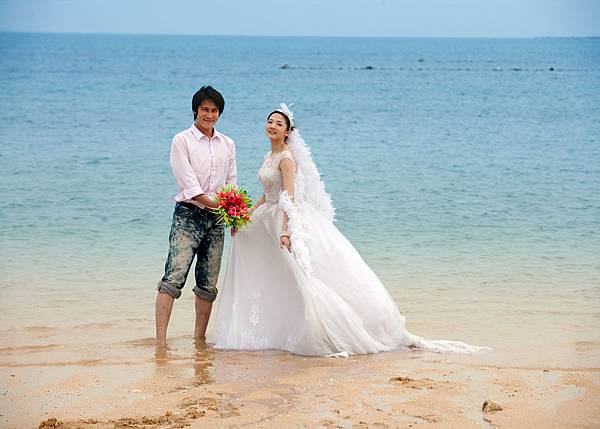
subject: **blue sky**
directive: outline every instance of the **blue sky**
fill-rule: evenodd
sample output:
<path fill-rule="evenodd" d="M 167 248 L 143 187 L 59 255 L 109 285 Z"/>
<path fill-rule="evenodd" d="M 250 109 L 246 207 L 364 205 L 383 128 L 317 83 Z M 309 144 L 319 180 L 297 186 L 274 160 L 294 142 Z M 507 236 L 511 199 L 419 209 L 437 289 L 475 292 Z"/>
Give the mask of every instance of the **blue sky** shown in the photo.
<path fill-rule="evenodd" d="M 441 37 L 526 37 L 549 36 L 600 36 L 600 0 L 345 0 L 97 0 L 0 0 L 0 31 L 169 34 L 236 35 L 372 36 Z"/>

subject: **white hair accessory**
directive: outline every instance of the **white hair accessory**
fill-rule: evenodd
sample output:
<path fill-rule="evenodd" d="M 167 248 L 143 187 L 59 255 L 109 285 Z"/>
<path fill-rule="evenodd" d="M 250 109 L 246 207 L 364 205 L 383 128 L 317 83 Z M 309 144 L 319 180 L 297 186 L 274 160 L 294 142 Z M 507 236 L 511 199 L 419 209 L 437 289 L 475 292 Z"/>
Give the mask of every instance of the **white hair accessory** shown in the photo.
<path fill-rule="evenodd" d="M 290 122 L 290 126 L 293 127 L 295 126 L 294 117 L 293 113 L 290 109 L 285 103 L 281 103 L 279 109 L 278 107 L 275 111 L 279 112 L 283 114 L 288 118 Z"/>

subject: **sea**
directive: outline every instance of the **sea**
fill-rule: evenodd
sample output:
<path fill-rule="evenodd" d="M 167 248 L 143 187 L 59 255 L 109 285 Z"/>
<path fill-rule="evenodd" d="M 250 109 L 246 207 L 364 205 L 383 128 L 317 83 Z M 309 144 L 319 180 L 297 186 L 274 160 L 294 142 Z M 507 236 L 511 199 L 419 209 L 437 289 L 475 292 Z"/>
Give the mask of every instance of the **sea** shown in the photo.
<path fill-rule="evenodd" d="M 238 182 L 256 199 L 262 192 L 256 175 L 270 146 L 264 131 L 266 116 L 283 101 L 290 105 L 336 208 L 336 224 L 383 281 L 413 332 L 430 338 L 458 339 L 495 348 L 490 355 L 520 362 L 599 367 L 600 325 L 600 38 L 531 38 L 527 39 L 247 37 L 0 33 L 0 270 L 1 274 L 0 329 L 1 363 L 36 361 L 36 354 L 18 352 L 55 343 L 70 347 L 78 357 L 151 341 L 154 331 L 154 300 L 168 249 L 168 237 L 177 186 L 168 161 L 172 136 L 192 125 L 191 96 L 203 85 L 212 85 L 223 94 L 227 105 L 216 127 L 237 142 Z M 174 309 L 169 334 L 184 341 L 193 331 L 192 278 Z"/>

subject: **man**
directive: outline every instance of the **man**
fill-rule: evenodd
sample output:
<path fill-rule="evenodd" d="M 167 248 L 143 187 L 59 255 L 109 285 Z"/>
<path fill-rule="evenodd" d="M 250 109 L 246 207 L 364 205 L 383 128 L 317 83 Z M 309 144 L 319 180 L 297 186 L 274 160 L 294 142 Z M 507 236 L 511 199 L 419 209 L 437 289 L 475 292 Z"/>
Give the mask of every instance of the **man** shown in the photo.
<path fill-rule="evenodd" d="M 196 316 L 194 336 L 197 341 L 204 340 L 213 302 L 217 295 L 216 285 L 219 272 L 224 240 L 224 227 L 217 223 L 217 217 L 208 209 L 216 207 L 214 200 L 215 194 L 226 184 L 235 183 L 237 171 L 235 157 L 236 153 L 234 141 L 215 129 L 215 125 L 224 109 L 224 99 L 218 91 L 209 86 L 204 86 L 192 97 L 192 109 L 195 121 L 190 128 L 175 135 L 172 141 L 170 159 L 173 172 L 181 191 L 175 198 L 176 204 L 169 239 L 169 251 L 165 267 L 165 273 L 158 285 L 158 291 L 156 301 L 156 347 L 166 347 L 166 334 L 174 300 L 180 296 L 193 260 L 197 256 L 194 287 Z"/>

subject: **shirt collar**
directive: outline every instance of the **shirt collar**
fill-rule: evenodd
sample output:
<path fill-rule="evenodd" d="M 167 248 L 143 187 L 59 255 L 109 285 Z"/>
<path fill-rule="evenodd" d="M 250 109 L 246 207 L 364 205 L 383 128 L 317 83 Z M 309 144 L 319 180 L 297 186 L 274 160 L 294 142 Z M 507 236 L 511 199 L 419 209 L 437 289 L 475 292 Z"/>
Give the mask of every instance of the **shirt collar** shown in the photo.
<path fill-rule="evenodd" d="M 208 137 L 201 132 L 194 124 L 191 125 L 190 130 L 193 136 L 199 141 L 203 138 L 208 139 Z M 222 135 L 215 128 L 213 134 L 213 139 L 217 138 L 222 141 Z"/>

